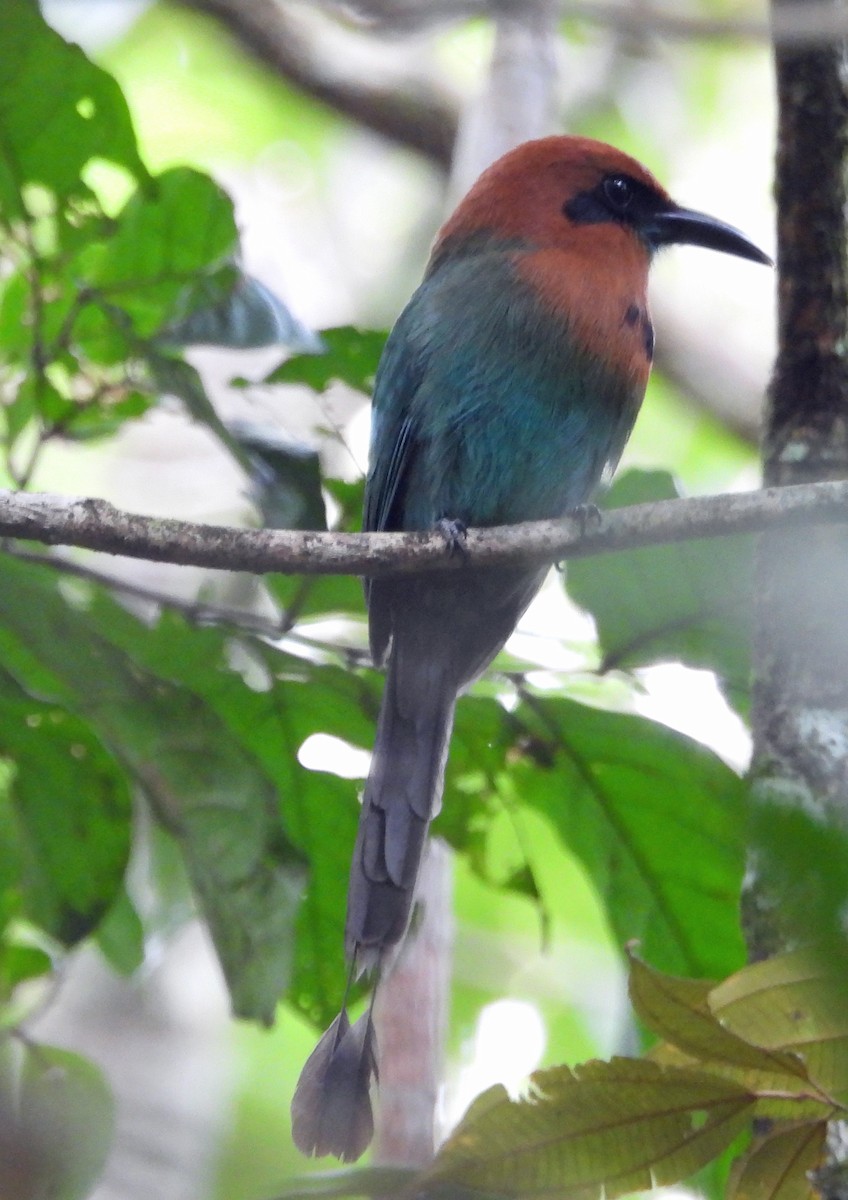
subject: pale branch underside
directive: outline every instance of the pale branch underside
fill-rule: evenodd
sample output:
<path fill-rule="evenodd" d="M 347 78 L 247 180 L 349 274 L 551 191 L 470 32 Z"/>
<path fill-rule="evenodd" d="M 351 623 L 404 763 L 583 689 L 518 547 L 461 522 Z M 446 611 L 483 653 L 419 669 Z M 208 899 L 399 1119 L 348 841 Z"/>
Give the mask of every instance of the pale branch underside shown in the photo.
<path fill-rule="evenodd" d="M 253 574 L 351 574 L 377 576 L 426 570 L 542 563 L 673 542 L 804 525 L 848 523 L 848 482 L 839 481 L 770 488 L 753 492 L 660 501 L 600 513 L 592 508 L 562 519 L 467 531 L 459 546 L 449 543 L 441 532 L 401 533 L 345 533 L 233 528 L 145 516 L 119 510 L 106 500 L 0 490 L 0 538 L 29 540 L 51 545 L 73 546 L 115 555 Z"/>

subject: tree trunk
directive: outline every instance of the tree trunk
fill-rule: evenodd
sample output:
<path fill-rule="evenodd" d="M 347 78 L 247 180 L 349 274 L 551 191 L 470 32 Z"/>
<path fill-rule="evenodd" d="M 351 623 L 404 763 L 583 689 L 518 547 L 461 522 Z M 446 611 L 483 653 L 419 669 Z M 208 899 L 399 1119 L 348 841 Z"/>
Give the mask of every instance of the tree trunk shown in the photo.
<path fill-rule="evenodd" d="M 767 403 L 763 448 L 764 482 L 775 485 L 848 478 L 848 263 L 846 259 L 846 154 L 848 150 L 848 99 L 844 45 L 782 44 L 775 53 L 779 114 L 776 172 L 778 216 L 778 352 Z M 756 620 L 753 705 L 755 829 L 788 813 L 803 816 L 822 828 L 848 824 L 848 526 L 810 526 L 806 531 L 770 531 L 760 538 L 756 568 Z M 749 954 L 754 961 L 785 948 L 798 938 L 814 939 L 821 931 L 798 926 L 799 898 L 816 881 L 798 869 L 766 877 L 755 841 L 751 872 L 743 903 Z M 845 1169 L 840 1128 L 831 1137 L 831 1165 L 817 1180 L 824 1196 L 832 1200 L 844 1191 L 839 1181 Z M 796 0 L 773 0 L 774 17 Z"/>

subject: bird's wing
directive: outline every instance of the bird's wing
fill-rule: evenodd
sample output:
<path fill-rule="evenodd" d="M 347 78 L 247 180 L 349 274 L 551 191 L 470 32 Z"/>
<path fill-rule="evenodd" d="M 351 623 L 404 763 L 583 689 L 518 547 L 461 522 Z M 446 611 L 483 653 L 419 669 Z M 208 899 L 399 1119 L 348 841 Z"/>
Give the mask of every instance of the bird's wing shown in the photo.
<path fill-rule="evenodd" d="M 364 510 L 364 529 L 371 531 L 399 529 L 397 503 L 402 493 L 404 478 L 412 457 L 417 437 L 417 426 L 413 402 L 425 372 L 426 354 L 417 333 L 412 303 L 399 319 L 388 340 L 376 376 L 372 410 L 372 427 Z"/>
<path fill-rule="evenodd" d="M 366 482 L 363 521 L 365 531 L 397 530 L 404 527 L 400 517 L 407 475 L 415 454 L 419 433 L 419 420 L 415 414 L 413 402 L 425 373 L 426 352 L 415 334 L 415 322 L 409 318 L 409 307 L 400 317 L 389 338 L 378 369 L 373 398 L 369 472 Z M 369 616 L 371 651 L 376 665 L 383 661 L 391 635 L 391 620 L 383 590 L 367 579 L 365 585 Z"/>
<path fill-rule="evenodd" d="M 392 516 L 415 441 L 416 424 L 411 415 L 407 414 L 391 422 L 391 429 L 384 434 L 380 428 L 384 419 L 375 413 L 375 435 L 372 439 L 372 460 L 374 464 L 366 488 L 364 512 L 364 528 L 368 531 L 378 531 L 397 528 Z M 376 441 L 387 443 L 385 455 L 374 452 Z"/>

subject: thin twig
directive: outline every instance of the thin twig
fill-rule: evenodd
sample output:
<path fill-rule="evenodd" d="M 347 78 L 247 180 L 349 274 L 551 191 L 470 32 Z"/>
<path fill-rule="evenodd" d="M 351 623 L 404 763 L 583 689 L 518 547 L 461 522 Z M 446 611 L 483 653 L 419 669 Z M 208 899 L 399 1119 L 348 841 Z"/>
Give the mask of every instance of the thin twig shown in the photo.
<path fill-rule="evenodd" d="M 291 632 L 288 614 L 282 613 L 274 618 L 268 618 L 249 610 L 196 599 L 191 600 L 134 582 L 84 564 L 76 562 L 58 554 L 34 552 L 11 545 L 3 546 L 4 551 L 19 561 L 49 568 L 67 576 L 105 587 L 129 598 L 141 601 L 161 609 L 177 612 L 191 623 L 201 626 L 211 624 L 231 627 L 237 631 L 277 640 Z"/>
<path fill-rule="evenodd" d="M 372 577 L 409 572 L 541 563 L 697 538 L 712 538 L 779 527 L 848 523 L 848 482 L 836 481 L 769 489 L 748 493 L 672 500 L 634 506 L 588 517 L 583 514 L 554 520 L 488 529 L 469 529 L 462 554 L 452 553 L 439 532 L 353 534 L 261 529 L 240 529 L 144 516 L 123 511 L 100 499 L 0 491 L 0 537 L 29 539 L 52 545 L 70 545 L 122 556 L 256 574 L 358 574 Z"/>
<path fill-rule="evenodd" d="M 276 617 L 264 617 L 254 611 L 199 599 L 191 600 L 128 580 L 85 564 L 76 562 L 60 554 L 35 552 L 7 543 L 2 547 L 3 551 L 18 560 L 39 566 L 44 566 L 61 574 L 104 587 L 118 594 L 150 604 L 161 610 L 177 613 L 193 625 L 225 627 L 235 632 L 278 642 L 284 638 L 314 650 L 321 650 L 353 663 L 370 661 L 369 651 L 312 636 L 294 627 L 297 614 L 291 610 L 283 611 Z"/>

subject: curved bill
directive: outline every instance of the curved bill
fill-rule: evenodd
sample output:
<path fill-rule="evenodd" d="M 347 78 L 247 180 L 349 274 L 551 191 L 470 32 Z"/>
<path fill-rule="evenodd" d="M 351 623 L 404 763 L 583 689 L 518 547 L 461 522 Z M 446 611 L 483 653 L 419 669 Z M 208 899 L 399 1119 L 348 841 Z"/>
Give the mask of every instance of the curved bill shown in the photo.
<path fill-rule="evenodd" d="M 706 214 L 681 208 L 675 208 L 657 213 L 652 219 L 649 234 L 650 241 L 656 247 L 674 244 L 690 244 L 731 254 L 767 265 L 773 265 L 772 259 L 762 251 L 742 233 L 733 227 Z"/>

